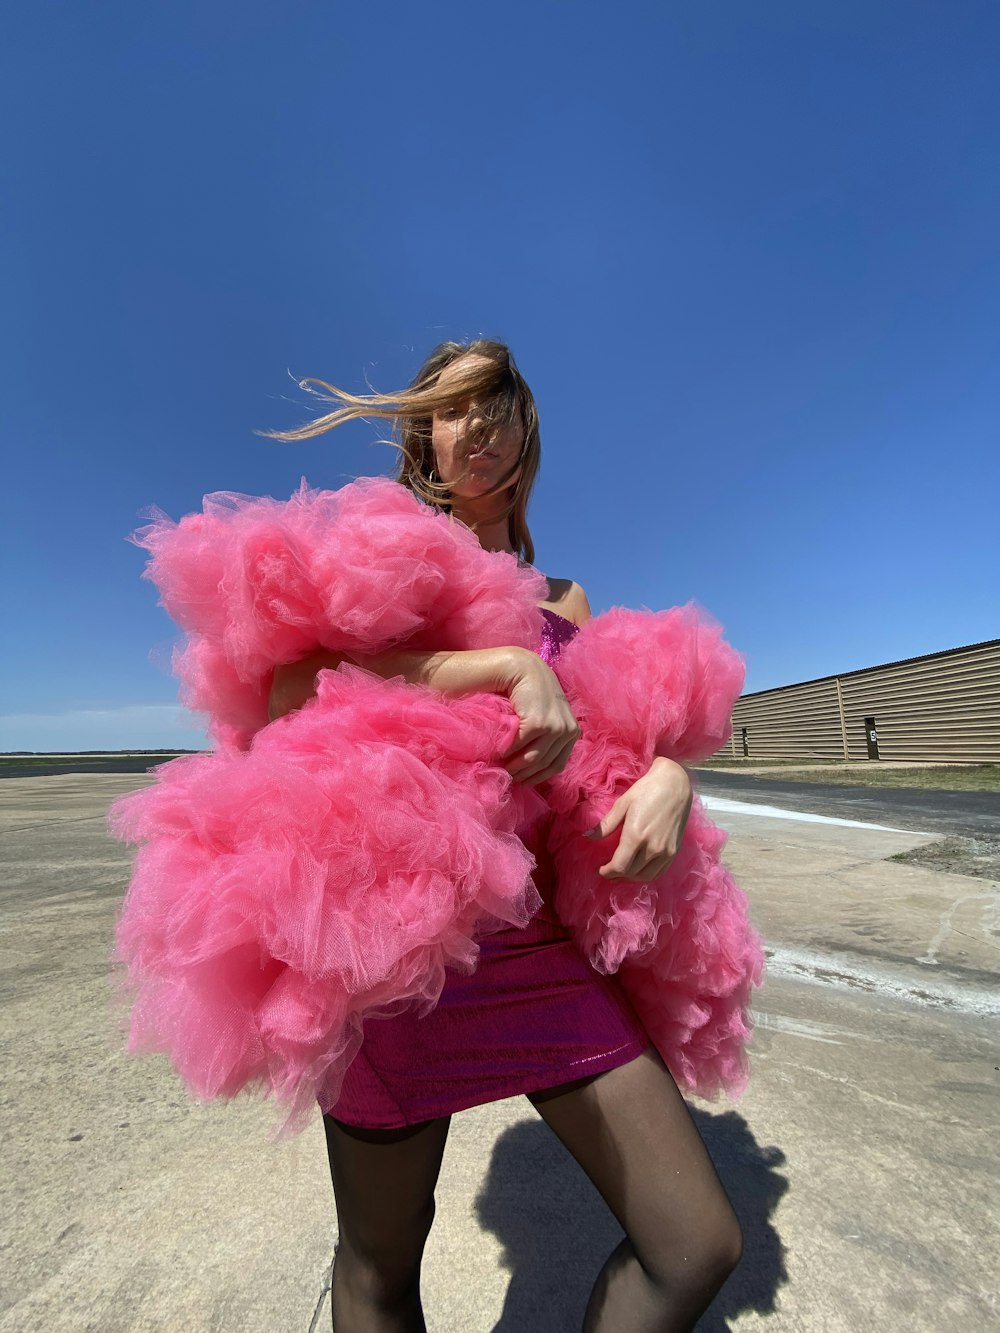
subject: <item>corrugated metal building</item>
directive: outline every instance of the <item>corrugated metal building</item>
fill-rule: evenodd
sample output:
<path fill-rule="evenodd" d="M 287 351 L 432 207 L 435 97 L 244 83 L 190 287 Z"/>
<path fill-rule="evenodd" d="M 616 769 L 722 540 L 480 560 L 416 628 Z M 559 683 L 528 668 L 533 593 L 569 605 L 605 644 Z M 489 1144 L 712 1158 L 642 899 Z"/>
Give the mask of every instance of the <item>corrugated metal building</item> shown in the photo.
<path fill-rule="evenodd" d="M 888 760 L 958 762 L 1000 762 L 1000 638 L 995 640 L 741 696 L 733 711 L 733 739 L 718 755 L 746 759 Z"/>

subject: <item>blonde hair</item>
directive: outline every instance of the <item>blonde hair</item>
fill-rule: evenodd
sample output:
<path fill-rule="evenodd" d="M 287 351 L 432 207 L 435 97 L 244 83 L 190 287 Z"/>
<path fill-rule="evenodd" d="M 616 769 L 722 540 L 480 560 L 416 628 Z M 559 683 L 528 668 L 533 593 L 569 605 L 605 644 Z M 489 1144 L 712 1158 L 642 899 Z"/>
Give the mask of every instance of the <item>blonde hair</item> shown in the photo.
<path fill-rule="evenodd" d="M 353 419 L 373 417 L 391 421 L 396 438 L 388 441 L 402 453 L 395 479 L 423 501 L 451 513 L 449 487 L 433 477 L 432 415 L 474 397 L 482 406 L 480 432 L 485 436 L 498 425 L 512 423 L 520 415 L 524 442 L 519 460 L 520 472 L 509 500 L 505 500 L 498 516 L 507 518 L 511 548 L 529 565 L 534 561 L 534 547 L 526 519 L 528 500 L 540 466 L 540 440 L 537 408 L 532 394 L 505 344 L 481 338 L 465 344 L 451 341 L 440 344 L 430 354 L 409 387 L 396 393 L 353 395 L 326 382 L 308 377 L 299 386 L 338 407 L 294 430 L 260 432 L 270 438 L 295 442 L 312 438 Z M 476 357 L 445 388 L 438 385 L 442 371 L 458 360 Z M 487 495 L 508 489 L 507 473 Z"/>

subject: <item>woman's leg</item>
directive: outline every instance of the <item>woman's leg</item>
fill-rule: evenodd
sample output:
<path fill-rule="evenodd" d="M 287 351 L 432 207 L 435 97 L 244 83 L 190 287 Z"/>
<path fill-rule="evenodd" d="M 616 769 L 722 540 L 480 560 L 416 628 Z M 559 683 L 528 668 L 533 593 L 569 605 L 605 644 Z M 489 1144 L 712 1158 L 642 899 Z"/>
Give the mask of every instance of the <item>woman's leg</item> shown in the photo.
<path fill-rule="evenodd" d="M 742 1232 L 704 1145 L 674 1081 L 652 1045 L 638 1059 L 603 1074 L 529 1096 L 536 1109 L 588 1174 L 627 1234 L 597 1277 L 584 1318 L 583 1333 L 671 1333 L 692 1328 L 738 1262 L 742 1251 Z"/>
<path fill-rule="evenodd" d="M 339 1233 L 331 1285 L 332 1316 L 335 1333 L 425 1333 L 419 1289 L 421 1258 L 435 1212 L 434 1194 L 450 1124 L 450 1116 L 395 1130 L 370 1130 L 347 1125 L 326 1114 L 324 1124 L 337 1208 Z"/>

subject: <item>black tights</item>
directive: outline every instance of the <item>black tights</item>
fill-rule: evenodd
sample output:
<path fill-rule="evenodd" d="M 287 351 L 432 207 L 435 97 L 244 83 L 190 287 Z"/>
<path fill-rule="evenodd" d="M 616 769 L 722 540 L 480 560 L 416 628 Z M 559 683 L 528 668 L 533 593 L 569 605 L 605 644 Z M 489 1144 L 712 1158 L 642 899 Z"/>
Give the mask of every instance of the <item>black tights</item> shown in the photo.
<path fill-rule="evenodd" d="M 529 1096 L 536 1109 L 587 1173 L 626 1233 L 598 1275 L 584 1316 L 583 1333 L 664 1333 L 691 1329 L 741 1258 L 741 1229 L 684 1101 L 654 1048 L 650 1047 L 633 1062 L 603 1074 Z M 367 1130 L 345 1125 L 326 1115 L 325 1124 L 340 1229 L 331 1292 L 335 1333 L 423 1333 L 425 1328 L 419 1292 L 421 1258 L 434 1216 L 434 1194 L 450 1123 L 450 1116 L 397 1130 Z"/>

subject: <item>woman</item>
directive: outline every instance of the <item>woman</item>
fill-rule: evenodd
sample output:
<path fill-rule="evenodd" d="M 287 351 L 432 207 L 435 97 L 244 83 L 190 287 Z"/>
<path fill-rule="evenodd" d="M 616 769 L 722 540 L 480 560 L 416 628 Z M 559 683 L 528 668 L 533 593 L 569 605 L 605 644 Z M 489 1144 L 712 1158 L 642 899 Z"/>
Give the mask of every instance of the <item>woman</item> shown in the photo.
<path fill-rule="evenodd" d="M 340 1231 L 332 1282 L 333 1322 L 338 1332 L 424 1329 L 419 1288 L 421 1258 L 434 1216 L 434 1192 L 453 1111 L 523 1092 L 591 1178 L 626 1233 L 598 1276 L 587 1307 L 583 1329 L 623 1333 L 691 1328 L 740 1259 L 741 1229 L 676 1085 L 616 983 L 590 968 L 551 909 L 552 871 L 536 829 L 533 850 L 543 907 L 525 931 L 508 930 L 484 939 L 478 970 L 470 977 L 451 973 L 436 1009 L 422 1019 L 406 1014 L 366 1023 L 363 1044 L 324 1120 Z M 534 553 L 524 514 L 540 461 L 536 404 L 506 347 L 492 341 L 437 347 L 407 392 L 358 398 L 331 389 L 340 408 L 300 430 L 275 434 L 282 439 L 306 439 L 353 417 L 378 415 L 401 426 L 403 456 L 397 481 L 472 530 L 485 550 L 511 552 L 530 565 Z M 387 679 L 398 675 L 448 694 L 488 691 L 507 695 L 520 718 L 520 733 L 503 760 L 514 781 L 537 789 L 565 767 L 580 730 L 552 668 L 561 647 L 591 615 L 584 589 L 568 579 L 548 579 L 545 637 L 537 653 L 516 647 L 454 652 L 394 652 L 350 659 Z M 594 836 L 620 831 L 616 848 L 600 871 L 605 878 L 649 881 L 660 875 L 678 849 L 692 798 L 685 769 L 660 757 L 605 814 Z M 300 707 L 314 693 L 317 670 L 337 666 L 348 654 L 316 653 L 275 672 L 269 711 L 273 719 Z"/>

